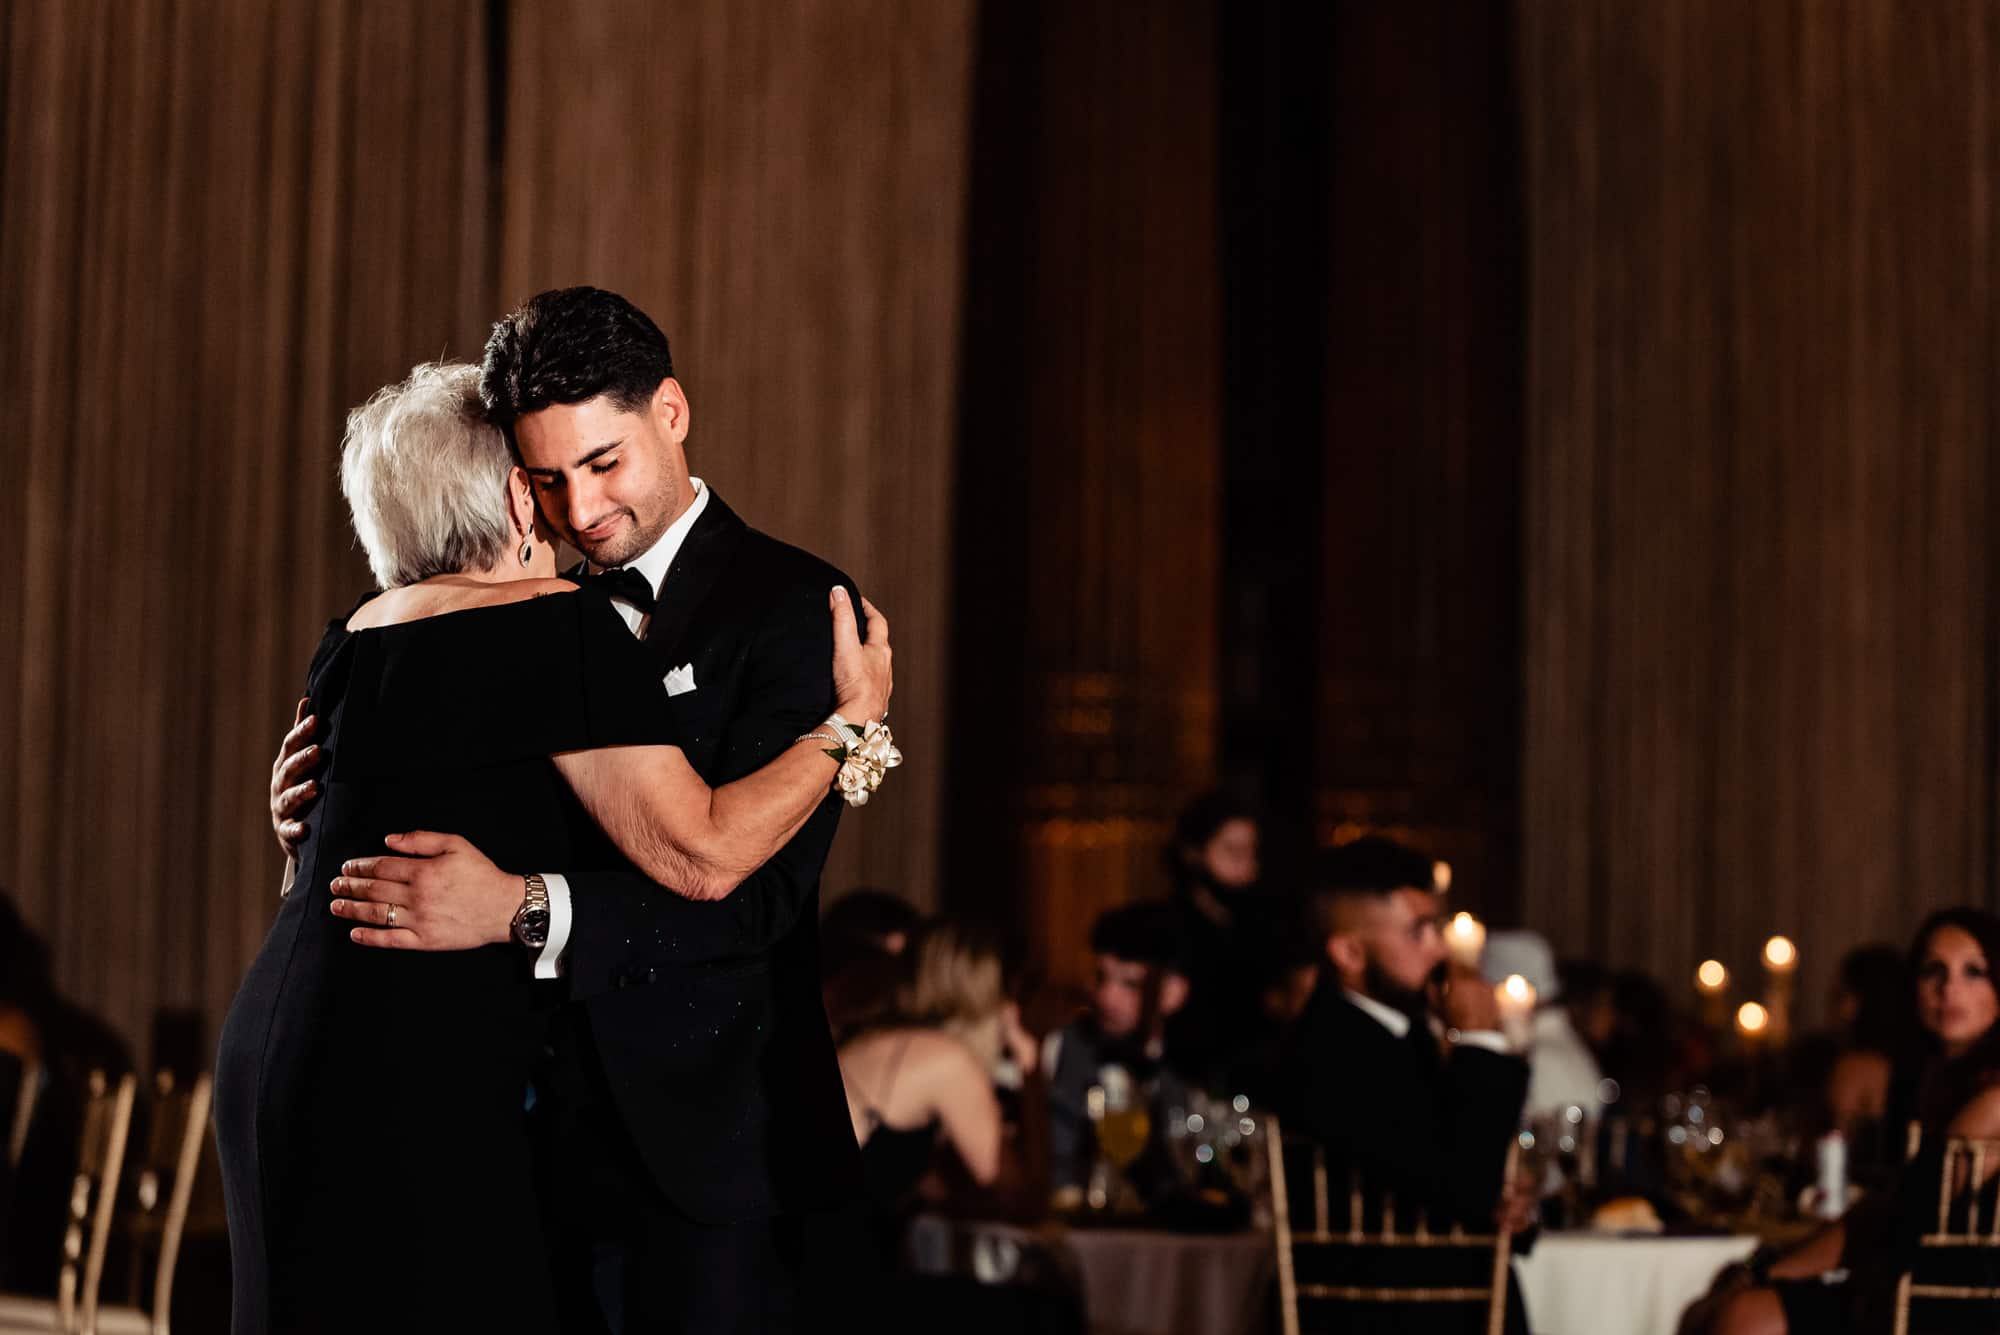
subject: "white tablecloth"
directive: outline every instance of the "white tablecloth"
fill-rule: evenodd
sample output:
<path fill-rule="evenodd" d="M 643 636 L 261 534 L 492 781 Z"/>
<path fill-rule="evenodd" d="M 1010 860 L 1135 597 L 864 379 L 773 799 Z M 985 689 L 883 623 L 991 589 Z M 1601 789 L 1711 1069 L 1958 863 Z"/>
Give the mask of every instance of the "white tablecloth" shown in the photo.
<path fill-rule="evenodd" d="M 1757 1237 L 1681 1238 L 1635 1238 L 1586 1233 L 1542 1234 L 1530 1255 L 1513 1259 L 1515 1276 L 1533 1335 L 1674 1335 L 1685 1308 L 1705 1294 L 1720 1269 L 1748 1257 L 1759 1246 Z"/>

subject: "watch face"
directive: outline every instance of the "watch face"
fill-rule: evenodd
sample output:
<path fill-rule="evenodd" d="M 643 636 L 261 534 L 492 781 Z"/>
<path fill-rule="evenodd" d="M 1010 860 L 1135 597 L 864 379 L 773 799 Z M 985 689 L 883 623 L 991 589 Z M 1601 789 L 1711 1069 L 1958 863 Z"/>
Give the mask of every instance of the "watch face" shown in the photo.
<path fill-rule="evenodd" d="M 550 922 L 550 914 L 546 908 L 528 908 L 519 915 L 517 930 L 521 938 L 533 942 L 540 942 L 546 940 Z"/>

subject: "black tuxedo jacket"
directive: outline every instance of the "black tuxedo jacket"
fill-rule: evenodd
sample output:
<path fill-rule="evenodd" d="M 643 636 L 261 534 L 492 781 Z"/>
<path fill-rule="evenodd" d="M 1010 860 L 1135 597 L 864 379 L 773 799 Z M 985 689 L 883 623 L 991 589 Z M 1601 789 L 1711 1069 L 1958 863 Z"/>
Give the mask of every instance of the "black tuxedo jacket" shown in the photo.
<path fill-rule="evenodd" d="M 834 1203 L 859 1190 L 860 1161 L 820 992 L 817 943 L 818 885 L 843 803 L 830 794 L 791 841 L 723 900 L 695 902 L 670 894 L 632 868 L 568 872 L 574 916 L 565 961 L 572 999 L 584 1008 L 595 1054 L 626 1126 L 661 1189 L 678 1208 L 702 1223 L 762 1217 Z M 714 787 L 759 769 L 832 712 L 830 589 L 842 583 L 860 608 L 859 592 L 844 574 L 813 556 L 750 528 L 713 493 L 666 574 L 645 640 L 661 672 L 691 666 L 696 688 L 669 698 L 691 766 Z"/>
<path fill-rule="evenodd" d="M 1330 1202 L 1344 1227 L 1351 1174 L 1358 1173 L 1373 1229 L 1383 1194 L 1393 1192 L 1399 1229 L 1409 1230 L 1420 1207 L 1433 1229 L 1460 1222 L 1469 1232 L 1490 1232 L 1509 1140 L 1516 1134 L 1529 1074 L 1525 1059 L 1461 1044 L 1442 1052 L 1421 1019 L 1400 1039 L 1348 999 L 1335 979 L 1322 982 L 1300 1020 L 1286 1069 L 1291 1076 L 1291 1092 L 1280 1108 L 1288 1131 L 1304 1133 L 1321 1143 L 1326 1153 Z"/>

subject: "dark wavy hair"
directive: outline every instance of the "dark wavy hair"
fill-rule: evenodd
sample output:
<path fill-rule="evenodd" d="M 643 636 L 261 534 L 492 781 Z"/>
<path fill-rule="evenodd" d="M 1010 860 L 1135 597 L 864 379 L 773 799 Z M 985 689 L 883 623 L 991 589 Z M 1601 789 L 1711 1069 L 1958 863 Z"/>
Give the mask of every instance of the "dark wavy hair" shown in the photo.
<path fill-rule="evenodd" d="M 1230 792 L 1215 790 L 1195 796 L 1178 813 L 1170 840 L 1164 850 L 1164 863 L 1171 883 L 1177 892 L 1185 892 L 1192 883 L 1202 878 L 1198 868 L 1204 849 L 1225 824 L 1240 819 L 1258 823 L 1260 814 L 1248 803 Z"/>
<path fill-rule="evenodd" d="M 2000 1081 L 2000 1023 L 1994 1024 L 1962 1054 L 1946 1059 L 1935 1035 L 1923 1032 L 1927 1053 L 1917 1097 L 1917 1115 L 1928 1131 L 1940 1131 L 1977 1095 Z M 1908 975 L 1914 985 L 1933 935 L 1947 927 L 1957 927 L 1973 937 L 1986 957 L 1989 981 L 2000 991 L 2000 979 L 1995 979 L 1995 970 L 2000 970 L 2000 918 L 1990 912 L 1972 907 L 1956 907 L 1935 912 L 1924 921 L 1913 940 L 1907 961 Z"/>
<path fill-rule="evenodd" d="M 668 340 L 652 320 L 623 296 L 594 287 L 580 286 L 541 292 L 495 324 L 484 350 L 479 389 L 488 418 L 513 441 L 513 427 L 520 417 L 550 406 L 581 403 L 604 394 L 625 411 L 634 411 L 646 403 L 662 381 L 674 374 Z"/>

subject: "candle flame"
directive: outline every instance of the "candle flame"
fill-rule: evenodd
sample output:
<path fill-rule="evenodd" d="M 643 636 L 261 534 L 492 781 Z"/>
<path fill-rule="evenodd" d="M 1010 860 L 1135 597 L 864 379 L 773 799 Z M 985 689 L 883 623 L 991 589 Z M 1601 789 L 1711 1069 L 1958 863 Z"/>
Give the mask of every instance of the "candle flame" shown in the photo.
<path fill-rule="evenodd" d="M 1796 963 L 1797 952 L 1792 940 L 1782 935 L 1775 935 L 1766 942 L 1764 949 L 1764 960 L 1773 968 L 1787 968 Z"/>
<path fill-rule="evenodd" d="M 1697 971 L 1697 981 L 1704 990 L 1713 992 L 1722 990 L 1728 980 L 1728 970 L 1719 960 L 1709 959 L 1701 963 Z"/>
<path fill-rule="evenodd" d="M 1535 992 L 1523 975 L 1513 974 L 1507 977 L 1502 984 L 1505 994 L 1514 1001 L 1524 1003 L 1533 999 Z"/>
<path fill-rule="evenodd" d="M 1764 1032 L 1769 1022 L 1769 1014 L 1765 1007 L 1755 1002 L 1745 1002 L 1737 1011 L 1737 1026 L 1743 1033 L 1752 1035 Z"/>
<path fill-rule="evenodd" d="M 1452 883 L 1452 869 L 1449 863 L 1439 859 L 1434 864 L 1433 870 L 1434 888 L 1437 893 L 1442 894 L 1448 892 Z"/>
<path fill-rule="evenodd" d="M 1453 934 L 1462 937 L 1470 934 L 1478 928 L 1479 924 L 1477 919 L 1468 912 L 1461 911 L 1455 914 L 1450 921 L 1449 927 Z"/>

